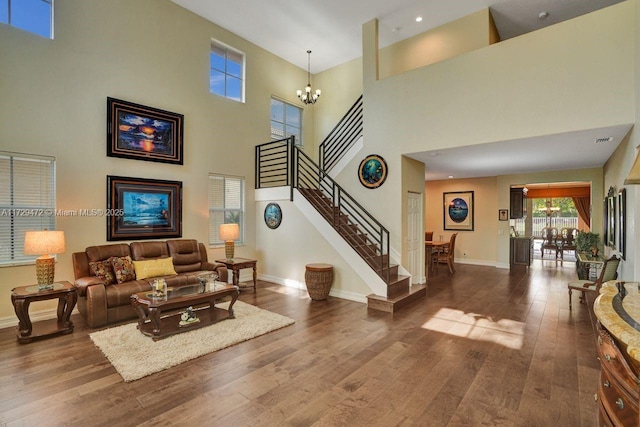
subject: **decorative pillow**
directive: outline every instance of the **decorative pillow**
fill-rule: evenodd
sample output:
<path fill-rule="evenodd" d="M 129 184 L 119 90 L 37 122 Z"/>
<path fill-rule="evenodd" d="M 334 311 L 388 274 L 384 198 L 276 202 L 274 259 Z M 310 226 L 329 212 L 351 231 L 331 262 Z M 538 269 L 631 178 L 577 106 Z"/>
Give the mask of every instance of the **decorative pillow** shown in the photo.
<path fill-rule="evenodd" d="M 135 280 L 136 278 L 133 264 L 130 256 L 126 256 L 124 257 L 112 257 L 109 259 L 111 263 L 117 283 L 122 283 L 128 281 Z"/>
<path fill-rule="evenodd" d="M 89 262 L 90 270 L 92 274 L 104 280 L 106 286 L 115 283 L 115 279 L 111 263 L 109 258 L 109 260 L 101 261 Z"/>
<path fill-rule="evenodd" d="M 149 278 L 161 276 L 177 275 L 173 265 L 172 256 L 167 258 L 138 261 L 133 261 L 133 265 L 135 270 L 136 279 L 140 280 L 145 278 Z"/>

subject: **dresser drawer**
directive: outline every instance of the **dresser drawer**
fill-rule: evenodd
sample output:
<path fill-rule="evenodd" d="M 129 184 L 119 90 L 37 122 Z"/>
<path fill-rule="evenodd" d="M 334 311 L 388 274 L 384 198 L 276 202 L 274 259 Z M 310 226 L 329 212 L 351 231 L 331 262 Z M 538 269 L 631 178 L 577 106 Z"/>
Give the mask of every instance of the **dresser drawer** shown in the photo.
<path fill-rule="evenodd" d="M 598 390 L 598 395 L 599 403 L 604 408 L 606 413 L 614 426 L 634 426 L 638 425 L 638 411 L 637 400 L 635 403 L 626 391 L 618 382 L 615 378 L 610 377 L 609 373 L 606 369 L 602 369 L 600 379 Z"/>
<path fill-rule="evenodd" d="M 603 330 L 599 329 L 599 335 L 597 340 L 598 344 L 597 349 L 600 362 L 603 372 L 607 370 L 607 376 L 618 383 L 618 387 L 624 387 L 628 395 L 636 402 L 638 401 L 638 385 L 637 378 L 622 355 L 619 349 L 610 336 Z"/>

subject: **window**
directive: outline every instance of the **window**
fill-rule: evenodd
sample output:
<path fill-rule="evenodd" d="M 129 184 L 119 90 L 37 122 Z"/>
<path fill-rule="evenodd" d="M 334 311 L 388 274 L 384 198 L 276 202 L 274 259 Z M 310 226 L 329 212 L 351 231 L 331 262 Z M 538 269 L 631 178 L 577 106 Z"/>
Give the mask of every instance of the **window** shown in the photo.
<path fill-rule="evenodd" d="M 211 44 L 210 61 L 210 92 L 240 102 L 244 102 L 244 62 L 245 57 L 243 53 L 233 49 L 219 42 L 212 40 Z"/>
<path fill-rule="evenodd" d="M 286 138 L 292 135 L 295 136 L 296 145 L 302 145 L 302 109 L 298 107 L 275 98 L 271 98 L 271 140 L 278 140 Z"/>
<path fill-rule="evenodd" d="M 219 236 L 219 228 L 220 224 L 231 223 L 235 223 L 239 224 L 240 232 L 240 239 L 235 243 L 244 243 L 244 214 L 245 210 L 244 201 L 244 179 L 240 177 L 236 177 L 217 175 L 210 175 L 208 187 L 209 215 L 209 245 L 223 245 L 224 243 Z"/>
<path fill-rule="evenodd" d="M 47 38 L 53 39 L 53 0 L 0 0 L 0 22 L 28 31 Z"/>
<path fill-rule="evenodd" d="M 34 156 L 23 154 L 0 152 L 0 265 L 12 265 L 32 262 L 37 256 L 23 255 L 25 231 L 55 229 L 55 159 L 51 157 Z"/>

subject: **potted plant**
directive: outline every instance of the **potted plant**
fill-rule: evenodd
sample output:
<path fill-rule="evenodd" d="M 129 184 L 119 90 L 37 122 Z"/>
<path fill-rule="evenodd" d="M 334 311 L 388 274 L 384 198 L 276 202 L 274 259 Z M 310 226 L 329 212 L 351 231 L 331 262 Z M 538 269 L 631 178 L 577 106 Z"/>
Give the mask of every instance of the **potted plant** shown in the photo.
<path fill-rule="evenodd" d="M 575 241 L 576 247 L 576 251 L 590 254 L 594 257 L 598 255 L 600 242 L 599 239 L 599 234 L 596 233 L 579 231 Z M 584 265 L 577 259 L 576 264 L 577 273 L 579 279 L 584 280 L 588 279 L 589 273 L 589 269 L 588 265 Z"/>

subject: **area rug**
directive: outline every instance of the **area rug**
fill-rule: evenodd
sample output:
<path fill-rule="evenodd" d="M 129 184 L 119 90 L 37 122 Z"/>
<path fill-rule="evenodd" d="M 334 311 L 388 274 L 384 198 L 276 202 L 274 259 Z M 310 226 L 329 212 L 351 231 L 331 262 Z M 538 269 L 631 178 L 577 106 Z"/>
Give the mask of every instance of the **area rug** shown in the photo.
<path fill-rule="evenodd" d="M 235 318 L 222 321 L 207 327 L 171 336 L 155 342 L 137 330 L 135 322 L 92 333 L 90 337 L 94 343 L 104 354 L 126 382 L 133 381 L 201 356 L 256 337 L 292 324 L 294 320 L 284 316 L 238 301 L 233 305 Z M 227 308 L 229 302 L 216 305 L 221 308 Z"/>

